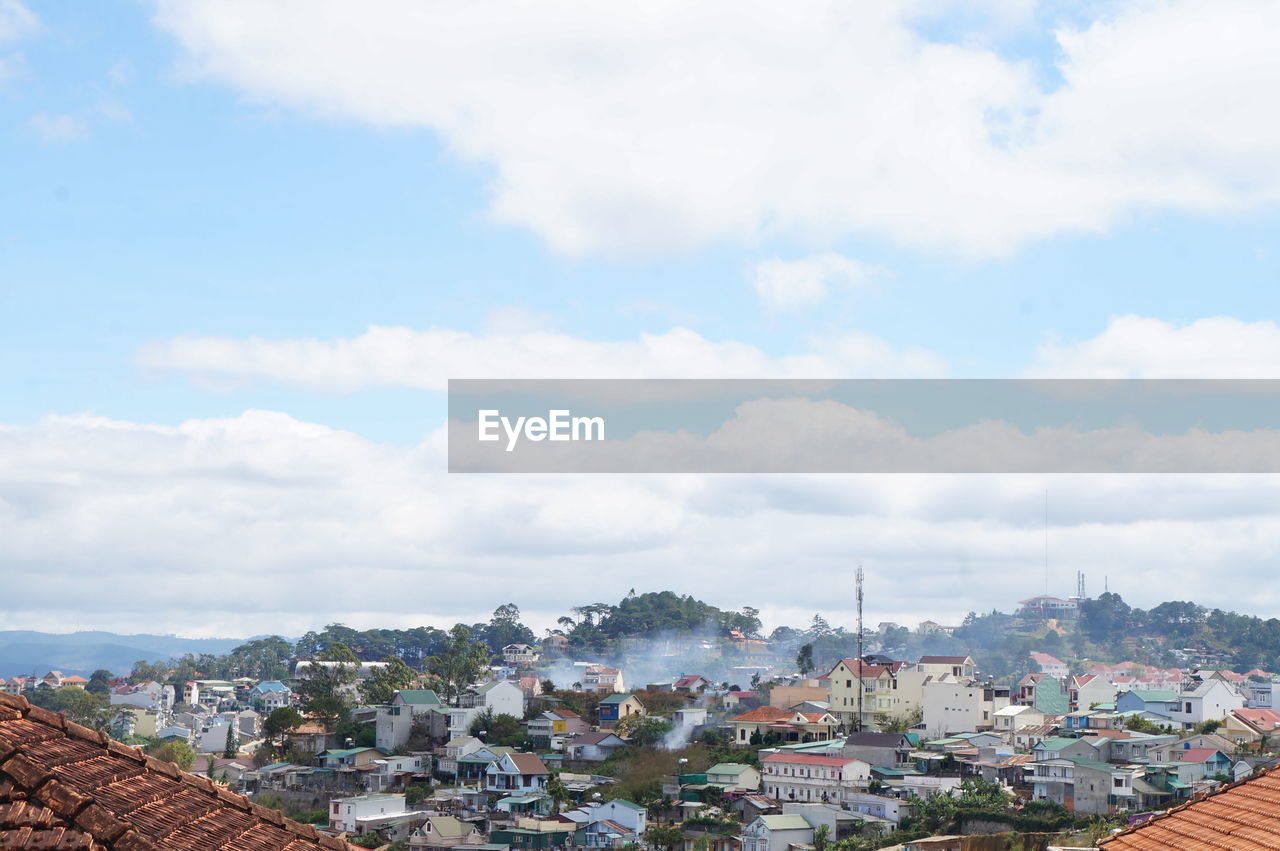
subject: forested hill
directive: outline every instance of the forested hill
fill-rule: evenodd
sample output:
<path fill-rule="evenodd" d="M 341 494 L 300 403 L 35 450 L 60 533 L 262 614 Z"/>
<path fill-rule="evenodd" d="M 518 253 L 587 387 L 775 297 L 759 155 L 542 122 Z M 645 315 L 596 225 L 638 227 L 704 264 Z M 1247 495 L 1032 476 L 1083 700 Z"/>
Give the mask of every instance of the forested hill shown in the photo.
<path fill-rule="evenodd" d="M 1049 620 L 1000 612 L 970 613 L 952 635 L 919 633 L 913 625 L 886 625 L 865 637 L 864 649 L 907 660 L 926 654 L 972 654 L 982 672 L 1006 681 L 1030 670 L 1028 652 L 1049 652 L 1081 671 L 1087 662 L 1133 661 L 1167 667 L 1206 664 L 1246 672 L 1254 668 L 1280 671 L 1280 621 L 1226 612 L 1183 601 L 1165 602 L 1148 610 L 1132 607 L 1115 593 L 1083 602 L 1078 620 Z M 631 593 L 617 603 L 586 603 L 567 609 L 554 626 L 537 634 L 524 623 L 516 603 L 499 605 L 488 622 L 464 625 L 471 639 L 485 645 L 496 658 L 507 644 L 534 644 L 554 635 L 563 636 L 569 658 L 629 665 L 648 672 L 657 665 L 704 664 L 707 677 L 752 660 L 766 659 L 776 667 L 794 668 L 800 649 L 808 645 L 813 671 L 821 671 L 857 651 L 855 631 L 815 615 L 809 624 L 777 627 L 765 635 L 757 609 L 723 610 L 695 598 L 668 591 Z M 85 675 L 97 669 L 163 678 L 253 676 L 267 678 L 288 676 L 291 659 L 310 658 L 340 644 L 366 662 L 396 657 L 421 671 L 451 638 L 448 631 L 434 627 L 359 630 L 333 623 L 294 642 L 275 636 L 249 641 L 180 639 L 162 636 L 116 636 L 109 633 L 0 633 L 0 676 L 54 670 Z"/>

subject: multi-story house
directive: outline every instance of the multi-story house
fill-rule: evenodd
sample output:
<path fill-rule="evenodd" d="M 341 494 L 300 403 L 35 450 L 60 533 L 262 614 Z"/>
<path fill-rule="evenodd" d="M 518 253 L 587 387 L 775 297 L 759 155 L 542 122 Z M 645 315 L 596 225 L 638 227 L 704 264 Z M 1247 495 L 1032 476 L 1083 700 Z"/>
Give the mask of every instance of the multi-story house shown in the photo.
<path fill-rule="evenodd" d="M 506 753 L 489 764 L 486 774 L 486 792 L 508 795 L 519 793 L 545 793 L 549 774 L 544 762 L 535 754 L 523 753 Z"/>
<path fill-rule="evenodd" d="M 977 681 L 958 678 L 949 674 L 925 682 L 922 718 L 925 729 L 935 738 L 958 732 L 993 730 L 995 725 L 994 713 L 1010 704 L 1008 689 Z"/>
<path fill-rule="evenodd" d="M 1140 769 L 1122 767 L 1099 761 L 1076 757 L 1057 757 L 1033 762 L 1029 779 L 1034 800 L 1050 800 L 1078 813 L 1100 815 L 1133 810 L 1138 806 L 1133 783 L 1140 775 Z"/>
<path fill-rule="evenodd" d="M 625 689 L 623 673 L 621 669 L 597 665 L 590 665 L 585 668 L 582 676 L 581 685 L 583 691 L 597 693 L 623 693 Z"/>
<path fill-rule="evenodd" d="M 743 829 L 742 836 L 742 851 L 785 851 L 794 846 L 807 846 L 812 845 L 814 830 L 801 815 L 789 815 L 765 815 L 759 816 Z"/>
<path fill-rule="evenodd" d="M 866 791 L 870 780 L 870 764 L 861 760 L 840 756 L 826 756 L 798 753 L 778 752 L 765 757 L 761 762 L 761 784 L 763 793 L 780 802 L 792 801 L 843 804 L 850 793 Z"/>

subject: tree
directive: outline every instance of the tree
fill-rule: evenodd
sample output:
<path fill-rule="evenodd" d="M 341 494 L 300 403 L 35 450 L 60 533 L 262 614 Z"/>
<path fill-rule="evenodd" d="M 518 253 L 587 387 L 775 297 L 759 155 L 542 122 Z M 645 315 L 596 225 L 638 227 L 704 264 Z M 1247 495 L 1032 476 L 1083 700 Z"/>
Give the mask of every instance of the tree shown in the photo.
<path fill-rule="evenodd" d="M 822 824 L 814 829 L 813 838 L 813 843 L 815 851 L 826 851 L 830 838 L 830 830 L 827 824 Z"/>
<path fill-rule="evenodd" d="M 373 668 L 368 678 L 362 682 L 359 688 L 363 701 L 368 704 L 387 704 L 391 702 L 396 692 L 409 687 L 417 676 L 416 672 L 397 656 L 388 656 L 382 660 L 386 665 Z"/>
<path fill-rule="evenodd" d="M 406 806 L 414 807 L 433 793 L 433 788 L 430 784 L 412 783 L 405 787 L 405 802 Z"/>
<path fill-rule="evenodd" d="M 559 772 L 553 772 L 550 777 L 546 789 L 546 794 L 553 800 L 553 807 L 552 814 L 553 816 L 559 813 L 564 805 L 568 803 L 571 799 L 569 791 L 559 776 Z"/>
<path fill-rule="evenodd" d="M 109 696 L 110 690 L 109 682 L 115 677 L 110 670 L 98 669 L 91 674 L 89 681 L 85 688 L 87 692 L 106 698 Z"/>
<path fill-rule="evenodd" d="M 281 707 L 272 711 L 265 720 L 263 726 L 263 732 L 268 741 L 273 741 L 288 732 L 302 725 L 304 720 L 300 713 L 293 707 Z"/>
<path fill-rule="evenodd" d="M 520 744 L 525 737 L 523 725 L 520 720 L 506 713 L 494 713 L 492 708 L 487 708 L 472 720 L 469 730 L 470 735 L 477 736 L 483 733 L 483 741 L 490 745 L 511 747 Z"/>
<path fill-rule="evenodd" d="M 802 676 L 806 676 L 815 668 L 813 657 L 813 643 L 806 643 L 800 647 L 796 660 L 796 664 L 798 669 Z"/>
<path fill-rule="evenodd" d="M 621 719 L 614 725 L 614 732 L 621 737 L 628 737 L 637 745 L 644 747 L 650 747 L 659 743 L 671 730 L 673 725 L 667 720 L 657 716 L 634 714 Z"/>
<path fill-rule="evenodd" d="M 431 657 L 428 662 L 428 669 L 439 679 L 446 703 L 455 704 L 461 692 L 477 680 L 488 664 L 489 652 L 485 645 L 472 639 L 470 629 L 458 623 L 450 632 L 450 639 L 438 654 Z"/>
<path fill-rule="evenodd" d="M 65 686 L 56 689 L 44 687 L 29 690 L 23 694 L 32 704 L 51 711 L 60 713 L 70 720 L 96 730 L 105 730 L 110 726 L 115 714 L 104 698 L 85 689 L 69 686 Z"/>
<path fill-rule="evenodd" d="M 644 835 L 644 839 L 650 846 L 669 849 L 684 843 L 684 834 L 680 828 L 671 826 L 655 826 L 649 826 Z"/>
<path fill-rule="evenodd" d="M 195 763 L 196 754 L 187 743 L 176 740 L 160 744 L 152 755 L 157 759 L 175 764 L 184 771 L 189 771 Z"/>
<path fill-rule="evenodd" d="M 304 677 L 298 684 L 296 690 L 302 699 L 301 705 L 304 712 L 317 718 L 326 729 L 331 731 L 341 722 L 346 720 L 349 709 L 350 688 L 359 678 L 359 660 L 345 644 L 334 644 L 317 655 L 317 659 L 303 668 Z"/>
<path fill-rule="evenodd" d="M 230 759 L 236 757 L 239 751 L 239 743 L 237 733 L 235 720 L 229 722 L 226 742 L 223 754 L 224 758 Z"/>

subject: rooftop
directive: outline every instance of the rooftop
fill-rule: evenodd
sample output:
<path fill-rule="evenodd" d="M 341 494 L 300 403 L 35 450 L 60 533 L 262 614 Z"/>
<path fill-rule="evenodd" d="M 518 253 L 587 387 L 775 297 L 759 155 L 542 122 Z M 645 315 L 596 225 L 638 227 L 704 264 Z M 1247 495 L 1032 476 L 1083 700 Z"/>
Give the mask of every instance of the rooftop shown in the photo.
<path fill-rule="evenodd" d="M 104 734 L 68 721 L 63 716 L 29 705 L 23 697 L 0 694 L 0 847 L 104 851 L 145 851 L 162 848 L 171 851 L 303 851 L 320 848 L 355 851 L 348 843 L 319 833 L 313 826 L 299 824 L 210 782 L 107 738 Z"/>
<path fill-rule="evenodd" d="M 1259 851 L 1280 847 L 1280 774 L 1266 771 L 1217 791 L 1199 800 L 1184 804 L 1141 824 L 1099 841 L 1099 847 L 1113 851 L 1160 851 L 1164 849 L 1182 849 L 1186 851 L 1207 851 L 1221 849 L 1237 851 Z"/>

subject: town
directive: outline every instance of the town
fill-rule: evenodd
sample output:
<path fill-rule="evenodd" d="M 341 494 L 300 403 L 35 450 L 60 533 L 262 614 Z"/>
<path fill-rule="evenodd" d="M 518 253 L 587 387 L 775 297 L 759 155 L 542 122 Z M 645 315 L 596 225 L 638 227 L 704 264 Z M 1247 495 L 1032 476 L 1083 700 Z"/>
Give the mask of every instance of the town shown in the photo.
<path fill-rule="evenodd" d="M 251 641 L 228 656 L 139 663 L 126 677 L 112 674 L 15 676 L 4 681 L 4 692 L 110 734 L 113 738 L 359 846 L 422 849 L 664 848 L 685 851 L 770 851 L 880 848 L 961 849 L 973 835 L 1040 836 L 1044 847 L 1083 846 L 1258 774 L 1274 763 L 1280 714 L 1272 706 L 1273 672 L 1206 665 L 1214 653 L 1193 647 L 1169 650 L 1187 663 L 1165 667 L 1134 660 L 1072 664 L 1046 649 L 1029 650 L 1008 678 L 985 673 L 972 653 L 893 654 L 890 646 L 952 647 L 969 627 L 881 624 L 858 635 L 816 620 L 808 630 L 782 628 L 763 638 L 756 611 L 722 612 L 686 597 L 633 593 L 618 606 L 583 606 L 537 641 L 512 603 L 500 606 L 490 623 L 430 632 L 415 649 L 390 631 L 359 632 L 335 625 L 292 644 L 276 638 Z M 1078 597 L 1023 599 L 1012 622 L 1057 636 L 1115 614 L 1119 600 Z M 1193 608 L 1170 622 L 1190 630 L 1210 616 Z M 378 640 L 401 643 L 400 652 L 374 646 Z M 1041 640 L 1066 657 L 1063 641 Z M 611 640 L 610 632 L 650 635 Z"/>

